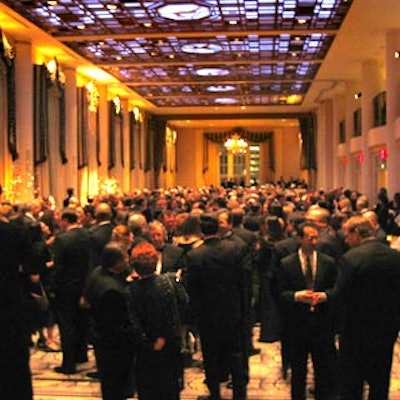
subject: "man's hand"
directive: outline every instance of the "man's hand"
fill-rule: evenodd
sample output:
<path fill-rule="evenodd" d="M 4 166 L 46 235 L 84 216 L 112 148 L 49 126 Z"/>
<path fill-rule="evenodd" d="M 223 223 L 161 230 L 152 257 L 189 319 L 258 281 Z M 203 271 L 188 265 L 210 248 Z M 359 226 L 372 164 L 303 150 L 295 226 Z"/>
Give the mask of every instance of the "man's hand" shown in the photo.
<path fill-rule="evenodd" d="M 313 292 L 312 299 L 312 303 L 310 303 L 314 306 L 320 303 L 327 301 L 327 296 L 325 292 Z"/>
<path fill-rule="evenodd" d="M 312 305 L 313 297 L 314 292 L 311 290 L 300 290 L 302 291 L 297 291 L 295 294 L 295 300 L 298 302 L 300 302 Z"/>

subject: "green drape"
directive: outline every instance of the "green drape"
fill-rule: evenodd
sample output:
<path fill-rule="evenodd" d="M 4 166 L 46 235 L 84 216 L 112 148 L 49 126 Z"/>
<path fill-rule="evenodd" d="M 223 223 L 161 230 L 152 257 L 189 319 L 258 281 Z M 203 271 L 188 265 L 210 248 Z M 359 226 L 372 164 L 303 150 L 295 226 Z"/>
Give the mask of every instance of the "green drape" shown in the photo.
<path fill-rule="evenodd" d="M 317 170 L 316 151 L 316 118 L 315 114 L 309 114 L 299 118 L 299 122 L 301 133 L 302 142 L 301 155 L 301 164 L 300 166 L 302 170 Z"/>
<path fill-rule="evenodd" d="M 8 145 L 8 149 L 14 162 L 18 158 L 17 143 L 16 109 L 16 94 L 15 71 L 15 61 L 14 63 L 15 55 L 14 48 L 4 48 L 3 36 L 4 34 L 0 28 L 0 60 L 4 63 L 6 70 L 7 92 L 7 125 Z"/>

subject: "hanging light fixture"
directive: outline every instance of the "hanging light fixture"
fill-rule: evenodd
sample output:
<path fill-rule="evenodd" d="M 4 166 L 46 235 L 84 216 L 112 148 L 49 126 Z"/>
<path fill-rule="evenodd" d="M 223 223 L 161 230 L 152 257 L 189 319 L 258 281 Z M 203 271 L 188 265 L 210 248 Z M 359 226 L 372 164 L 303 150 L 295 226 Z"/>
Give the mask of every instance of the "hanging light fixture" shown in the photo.
<path fill-rule="evenodd" d="M 246 153 L 248 146 L 248 144 L 246 140 L 241 137 L 237 134 L 233 134 L 225 141 L 224 146 L 227 150 L 233 154 L 235 154 Z"/>

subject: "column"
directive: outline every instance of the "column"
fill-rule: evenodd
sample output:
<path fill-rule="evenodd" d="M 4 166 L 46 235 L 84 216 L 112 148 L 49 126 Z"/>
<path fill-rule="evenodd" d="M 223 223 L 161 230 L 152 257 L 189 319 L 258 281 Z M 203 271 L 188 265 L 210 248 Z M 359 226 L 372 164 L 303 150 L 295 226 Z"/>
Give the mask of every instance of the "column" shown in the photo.
<path fill-rule="evenodd" d="M 108 153 L 109 149 L 108 134 L 109 118 L 108 114 L 107 91 L 107 85 L 98 85 L 99 97 L 99 123 L 100 145 L 100 157 L 101 165 L 99 168 L 99 180 L 104 179 L 108 177 Z"/>
<path fill-rule="evenodd" d="M 324 100 L 319 109 L 318 118 L 318 137 L 316 145 L 317 145 L 317 168 L 318 174 L 316 187 L 320 188 L 324 182 L 324 189 L 331 189 L 333 185 L 333 170 L 332 166 L 334 162 L 334 144 L 333 109 L 333 104 L 332 100 Z M 319 156 L 323 154 L 323 158 Z"/>
<path fill-rule="evenodd" d="M 356 171 L 355 161 L 353 156 L 350 151 L 350 143 L 354 135 L 354 122 L 353 120 L 354 112 L 357 108 L 357 105 L 355 103 L 354 94 L 358 87 L 356 84 L 346 84 L 346 97 L 345 102 L 346 116 L 345 120 L 346 130 L 346 146 L 348 150 L 348 163 L 346 169 L 344 188 L 357 189 L 356 184 L 355 169 Z"/>
<path fill-rule="evenodd" d="M 361 100 L 361 105 L 362 111 L 361 115 L 362 137 L 362 148 L 361 150 L 364 156 L 364 160 L 361 166 L 361 191 L 371 199 L 375 199 L 376 195 L 376 191 L 374 185 L 374 178 L 376 173 L 373 169 L 373 152 L 369 149 L 368 142 L 368 133 L 371 128 L 373 128 L 373 118 L 374 114 L 372 98 L 379 93 L 380 89 L 379 68 L 379 63 L 375 60 L 367 60 L 362 64 L 361 73 L 362 80 L 361 85 L 361 91 L 362 95 Z"/>
<path fill-rule="evenodd" d="M 348 143 L 340 143 L 339 136 L 340 129 L 339 128 L 342 121 L 345 123 L 345 109 L 344 105 L 345 101 L 345 97 L 343 94 L 339 94 L 334 96 L 333 103 L 333 146 L 334 150 L 333 152 L 335 156 L 333 163 L 333 187 L 338 188 L 344 186 L 345 182 L 344 178 L 346 173 L 347 166 L 343 160 L 343 156 L 348 160 Z M 349 138 L 349 133 L 345 126 L 346 140 L 347 142 Z M 339 153 L 339 147 L 341 151 Z"/>
<path fill-rule="evenodd" d="M 68 161 L 64 166 L 64 178 L 63 182 L 59 182 L 60 185 L 64 185 L 64 189 L 63 193 L 66 193 L 66 189 L 69 187 L 74 188 L 77 196 L 78 194 L 78 157 L 77 153 L 78 149 L 77 134 L 78 130 L 77 125 L 77 93 L 76 70 L 71 68 L 64 68 L 63 71 L 65 75 L 65 91 L 66 135 L 66 156 Z"/>
<path fill-rule="evenodd" d="M 121 98 L 122 105 L 123 125 L 123 130 L 122 134 L 123 136 L 122 141 L 123 145 L 122 152 L 123 150 L 124 165 L 122 171 L 122 175 L 120 181 L 120 187 L 122 191 L 126 193 L 130 192 L 130 152 L 129 123 L 130 123 L 129 118 L 129 102 L 127 98 Z"/>
<path fill-rule="evenodd" d="M 395 124 L 396 120 L 400 114 L 400 66 L 399 59 L 395 59 L 394 54 L 395 51 L 400 51 L 400 30 L 392 30 L 387 33 L 386 42 L 386 64 L 387 86 L 387 136 L 386 141 L 388 153 L 387 165 L 388 181 L 388 193 L 390 198 L 394 193 L 399 190 L 400 184 L 400 177 L 399 173 L 400 167 L 400 154 L 395 137 Z"/>
<path fill-rule="evenodd" d="M 18 55 L 15 60 L 16 98 L 16 118 L 17 140 L 17 150 L 20 157 L 13 164 L 13 180 L 20 179 L 21 184 L 14 187 L 15 202 L 27 202 L 33 200 L 34 190 L 34 158 L 33 151 L 34 147 L 33 136 L 33 93 L 32 95 L 33 86 L 32 45 L 28 42 L 16 42 L 15 47 Z"/>

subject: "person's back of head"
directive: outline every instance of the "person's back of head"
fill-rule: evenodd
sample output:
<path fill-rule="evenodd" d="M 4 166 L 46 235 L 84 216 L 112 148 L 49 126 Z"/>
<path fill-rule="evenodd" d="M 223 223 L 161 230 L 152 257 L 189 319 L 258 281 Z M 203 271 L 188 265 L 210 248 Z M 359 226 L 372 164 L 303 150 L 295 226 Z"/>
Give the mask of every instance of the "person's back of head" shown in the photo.
<path fill-rule="evenodd" d="M 369 207 L 369 200 L 367 196 L 363 195 L 362 195 L 358 197 L 356 201 L 356 211 L 358 212 L 362 212 L 363 210 L 367 210 Z"/>
<path fill-rule="evenodd" d="M 306 220 L 312 221 L 320 227 L 325 227 L 329 225 L 330 219 L 330 213 L 328 209 L 317 206 L 311 206 L 307 211 L 305 216 Z"/>
<path fill-rule="evenodd" d="M 242 225 L 244 221 L 244 216 L 245 214 L 243 209 L 239 206 L 234 208 L 233 208 L 231 212 L 232 216 L 232 223 L 233 227 L 238 227 Z"/>
<path fill-rule="evenodd" d="M 78 222 L 78 214 L 76 210 L 72 208 L 65 208 L 61 213 L 61 220 L 66 222 L 69 224 L 74 224 Z"/>
<path fill-rule="evenodd" d="M 189 215 L 178 227 L 176 233 L 177 235 L 184 236 L 201 236 L 202 232 L 201 228 L 200 219 L 198 216 L 193 216 Z"/>
<path fill-rule="evenodd" d="M 131 265 L 140 277 L 151 275 L 155 272 L 158 260 L 158 253 L 154 245 L 148 242 L 143 242 L 136 245 L 133 249 L 131 253 Z"/>
<path fill-rule="evenodd" d="M 379 225 L 378 219 L 378 215 L 373 211 L 371 210 L 367 210 L 369 211 L 366 211 L 361 214 L 364 218 L 368 219 L 374 228 L 377 228 Z"/>
<path fill-rule="evenodd" d="M 105 268 L 109 269 L 113 269 L 118 263 L 126 259 L 127 256 L 125 250 L 119 243 L 115 242 L 108 242 L 103 249 L 101 257 L 101 265 Z"/>
<path fill-rule="evenodd" d="M 218 216 L 212 213 L 205 213 L 201 215 L 200 216 L 200 225 L 202 233 L 207 236 L 213 235 L 217 235 L 219 228 Z"/>
<path fill-rule="evenodd" d="M 111 221 L 112 217 L 112 212 L 111 207 L 108 203 L 104 202 L 101 202 L 96 206 L 95 213 L 96 220 L 99 222 L 107 221 Z"/>
<path fill-rule="evenodd" d="M 140 213 L 134 213 L 129 216 L 128 221 L 128 226 L 132 233 L 138 235 L 139 233 L 139 235 L 144 233 L 147 227 L 147 221 L 144 215 Z"/>
<path fill-rule="evenodd" d="M 349 217 L 349 219 L 343 223 L 343 228 L 345 232 L 350 233 L 357 232 L 362 239 L 374 237 L 375 229 L 368 218 L 363 215 L 357 216 Z"/>

